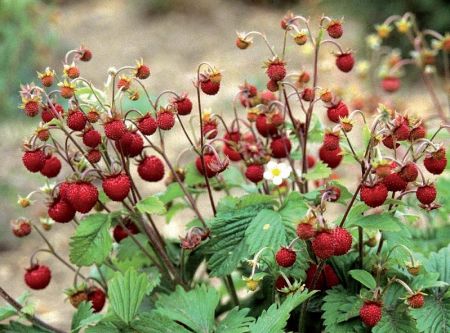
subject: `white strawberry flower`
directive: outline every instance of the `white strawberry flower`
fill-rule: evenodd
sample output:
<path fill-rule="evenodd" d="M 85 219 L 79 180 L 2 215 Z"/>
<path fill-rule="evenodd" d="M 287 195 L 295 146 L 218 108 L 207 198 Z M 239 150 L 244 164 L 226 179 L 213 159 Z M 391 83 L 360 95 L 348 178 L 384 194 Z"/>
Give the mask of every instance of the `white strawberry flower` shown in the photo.
<path fill-rule="evenodd" d="M 283 162 L 279 163 L 278 163 L 274 161 L 269 161 L 266 166 L 265 169 L 264 175 L 264 179 L 271 181 L 272 181 L 273 184 L 277 186 L 281 184 L 283 180 L 288 178 L 292 172 L 292 168 L 287 164 Z"/>

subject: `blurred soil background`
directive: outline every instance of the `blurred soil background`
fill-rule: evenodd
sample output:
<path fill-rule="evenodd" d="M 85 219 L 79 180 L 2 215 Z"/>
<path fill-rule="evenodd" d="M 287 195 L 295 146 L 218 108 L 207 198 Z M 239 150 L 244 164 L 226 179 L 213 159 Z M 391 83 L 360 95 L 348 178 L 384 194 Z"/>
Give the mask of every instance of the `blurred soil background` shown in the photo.
<path fill-rule="evenodd" d="M 41 202 L 24 211 L 16 203 L 18 194 L 25 195 L 43 184 L 43 176 L 27 173 L 21 162 L 21 141 L 33 132 L 38 123 L 38 119 L 27 119 L 16 106 L 20 104 L 17 92 L 21 83 L 36 81 L 36 71 L 43 71 L 48 64 L 58 72 L 62 71 L 62 61 L 66 51 L 84 45 L 93 51 L 93 60 L 80 65 L 81 75 L 101 87 L 105 81 L 108 68 L 134 64 L 136 59 L 142 58 L 151 67 L 152 75 L 145 84 L 153 97 L 165 89 L 194 94 L 193 82 L 197 64 L 205 60 L 223 70 L 222 88 L 217 97 L 204 97 L 204 106 L 227 117 L 231 112 L 231 100 L 238 90 L 238 86 L 246 80 L 263 89 L 266 80 L 262 64 L 270 55 L 261 40 L 255 39 L 255 44 L 244 52 L 234 46 L 236 31 L 258 30 L 265 33 L 273 45 L 280 49 L 283 35 L 278 23 L 288 9 L 306 17 L 310 16 L 313 28 L 322 13 L 335 17 L 345 16 L 345 31 L 341 44 L 357 51 L 357 59 L 365 54 L 364 35 L 373 30 L 373 24 L 382 21 L 391 14 L 403 14 L 406 10 L 416 12 L 422 23 L 443 33 L 450 25 L 449 6 L 444 0 L 400 1 L 338 1 L 313 1 L 175 0 L 108 0 L 78 1 L 0 0 L 0 150 L 2 154 L 0 174 L 0 284 L 16 298 L 26 290 L 22 277 L 24 268 L 29 265 L 29 255 L 43 245 L 35 232 L 25 239 L 14 238 L 10 231 L 10 220 L 25 215 L 37 223 L 46 210 Z M 40 254 L 39 259 L 52 267 L 53 281 L 45 291 L 33 292 L 38 314 L 45 320 L 60 327 L 68 327 L 73 308 L 62 296 L 62 291 L 72 284 L 73 274 L 46 254 Z M 322 52 L 320 85 L 341 90 L 355 99 L 368 93 L 353 74 L 347 75 L 333 71 L 333 81 L 327 74 L 333 68 L 334 58 L 330 48 Z M 289 39 L 288 46 L 288 68 L 296 70 L 311 68 L 311 48 L 297 46 Z M 402 91 L 396 98 L 408 97 L 403 107 L 425 112 L 431 108 L 428 98 L 420 94 L 421 87 L 413 87 Z M 74 228 L 70 225 L 56 225 L 48 236 L 62 254 L 67 255 L 68 239 Z M 181 214 L 168 225 L 160 224 L 164 234 L 175 238 L 184 232 L 182 226 L 187 217 Z M 171 131 L 167 137 L 170 154 L 173 158 L 185 146 L 179 144 L 180 133 Z M 157 192 L 163 189 L 162 184 L 152 185 L 143 185 L 148 193 Z M 345 176 L 345 170 L 339 170 L 340 175 Z"/>

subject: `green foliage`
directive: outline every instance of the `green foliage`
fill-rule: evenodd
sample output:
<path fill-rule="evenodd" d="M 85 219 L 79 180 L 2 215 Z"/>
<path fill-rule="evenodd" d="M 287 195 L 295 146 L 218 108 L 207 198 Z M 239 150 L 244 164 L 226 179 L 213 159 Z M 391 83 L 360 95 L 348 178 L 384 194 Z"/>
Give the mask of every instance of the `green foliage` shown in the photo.
<path fill-rule="evenodd" d="M 80 303 L 75 313 L 72 318 L 71 329 L 72 333 L 77 333 L 81 330 L 80 329 L 99 320 L 101 315 L 99 314 L 93 314 L 93 312 L 92 307 L 90 302 L 85 302 L 85 301 L 81 303 Z"/>
<path fill-rule="evenodd" d="M 305 178 L 310 181 L 321 179 L 325 179 L 329 177 L 330 176 L 332 172 L 331 168 L 330 168 L 321 161 L 317 161 L 316 164 L 313 169 L 309 170 L 308 169 L 308 173 L 306 173 Z"/>
<path fill-rule="evenodd" d="M 346 225 L 354 225 L 362 227 L 367 230 L 372 230 L 395 231 L 399 231 L 401 228 L 399 219 L 391 214 L 385 213 L 381 214 L 375 214 L 364 216 L 351 220 L 351 222 Z"/>
<path fill-rule="evenodd" d="M 393 332 L 404 333 L 414 333 L 418 332 L 415 326 L 415 322 L 408 314 L 406 310 L 406 306 L 403 304 L 394 309 L 389 311 L 384 311 L 382 318 L 378 324 L 372 329 L 373 333 L 389 333 Z"/>
<path fill-rule="evenodd" d="M 130 270 L 124 273 L 116 273 L 115 277 L 109 283 L 108 295 L 111 306 L 114 312 L 124 323 L 129 324 L 135 317 L 142 301 L 145 295 L 149 293 L 153 289 L 144 273 L 139 274 L 134 270 Z"/>
<path fill-rule="evenodd" d="M 140 201 L 136 204 L 136 208 L 142 213 L 154 214 L 158 215 L 162 215 L 166 213 L 166 209 L 163 202 L 155 196 L 150 196 Z"/>
<path fill-rule="evenodd" d="M 273 304 L 268 309 L 264 311 L 259 318 L 255 322 L 250 325 L 250 333 L 283 333 L 288 319 L 289 319 L 290 313 L 294 309 L 313 295 L 316 292 L 301 291 L 303 292 L 297 292 L 286 297 L 284 301 L 281 305 Z"/>
<path fill-rule="evenodd" d="M 423 307 L 419 309 L 415 309 L 411 310 L 411 315 L 416 321 L 419 332 L 433 333 L 450 332 L 450 298 L 437 298 L 433 296 L 425 297 L 425 303 Z"/>
<path fill-rule="evenodd" d="M 8 325 L 1 325 L 0 323 L 0 333 L 52 333 L 49 331 L 36 326 L 29 326 L 15 321 L 11 321 Z"/>
<path fill-rule="evenodd" d="M 255 319 L 247 316 L 250 310 L 246 308 L 242 309 L 236 307 L 231 310 L 223 320 L 218 325 L 216 333 L 245 333 L 249 332 L 249 326 Z"/>
<path fill-rule="evenodd" d="M 86 216 L 77 228 L 75 233 L 71 238 L 69 245 L 70 249 L 69 257 L 71 262 L 79 266 L 89 266 L 93 264 L 101 264 L 109 254 L 112 246 L 112 239 L 109 231 L 111 224 L 111 215 L 98 213 Z"/>
<path fill-rule="evenodd" d="M 349 274 L 356 280 L 366 287 L 371 290 L 375 288 L 376 286 L 376 282 L 374 278 L 371 274 L 364 270 L 356 269 L 349 271 Z"/>

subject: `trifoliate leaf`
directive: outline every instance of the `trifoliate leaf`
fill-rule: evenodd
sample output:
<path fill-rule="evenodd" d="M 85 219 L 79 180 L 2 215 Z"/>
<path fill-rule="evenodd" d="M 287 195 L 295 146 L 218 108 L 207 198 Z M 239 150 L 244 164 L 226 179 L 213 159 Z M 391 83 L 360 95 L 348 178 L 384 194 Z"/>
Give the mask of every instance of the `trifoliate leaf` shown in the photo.
<path fill-rule="evenodd" d="M 217 328 L 216 333 L 245 333 L 250 332 L 249 325 L 254 322 L 254 318 L 247 316 L 250 310 L 246 308 L 242 309 L 235 307 L 230 311 L 227 315 L 219 324 Z"/>
<path fill-rule="evenodd" d="M 383 311 L 382 319 L 378 323 L 372 330 L 373 333 L 390 333 L 394 332 L 399 333 L 417 333 L 418 331 L 415 326 L 415 322 L 408 314 L 406 310 L 406 306 L 404 304 L 400 304 L 399 306 L 394 309 L 387 311 Z"/>
<path fill-rule="evenodd" d="M 287 240 L 286 235 L 286 231 L 282 221 L 281 215 L 277 212 L 267 209 L 262 209 L 251 221 L 245 233 L 246 241 L 250 255 L 257 252 L 264 247 L 268 247 L 275 251 L 281 246 L 286 244 Z"/>
<path fill-rule="evenodd" d="M 425 302 L 423 307 L 418 309 L 413 309 L 410 311 L 411 315 L 416 321 L 416 326 L 419 332 L 434 333 L 450 332 L 450 299 L 448 298 L 440 299 L 433 296 L 429 296 L 425 298 Z"/>
<path fill-rule="evenodd" d="M 72 263 L 78 266 L 89 266 L 93 264 L 102 264 L 103 262 L 110 252 L 112 245 L 112 239 L 109 232 L 111 224 L 111 219 L 109 215 L 97 213 L 97 214 L 88 215 L 78 225 L 74 236 L 72 236 L 69 244 L 70 250 L 69 258 Z"/>
<path fill-rule="evenodd" d="M 386 231 L 397 231 L 401 230 L 400 223 L 399 219 L 391 214 L 385 213 L 381 214 L 375 214 L 364 216 L 359 217 L 361 218 L 356 218 L 347 225 L 354 225 L 362 227 L 365 229 L 376 229 Z"/>

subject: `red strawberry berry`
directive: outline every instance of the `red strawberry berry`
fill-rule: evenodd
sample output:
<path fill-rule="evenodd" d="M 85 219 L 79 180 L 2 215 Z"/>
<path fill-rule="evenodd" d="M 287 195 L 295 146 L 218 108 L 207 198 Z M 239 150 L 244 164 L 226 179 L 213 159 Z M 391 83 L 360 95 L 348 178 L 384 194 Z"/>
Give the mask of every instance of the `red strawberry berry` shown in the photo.
<path fill-rule="evenodd" d="M 225 144 L 223 148 L 223 151 L 226 156 L 232 161 L 240 161 L 241 159 L 241 154 L 233 147 L 226 144 Z"/>
<path fill-rule="evenodd" d="M 218 132 L 217 127 L 217 122 L 213 120 L 203 122 L 202 133 L 207 139 L 213 139 L 217 136 Z"/>
<path fill-rule="evenodd" d="M 327 150 L 323 145 L 319 150 L 319 156 L 320 160 L 326 164 L 331 168 L 333 169 L 339 166 L 343 158 L 341 154 L 342 150 L 338 145 L 338 148 L 334 150 Z"/>
<path fill-rule="evenodd" d="M 117 148 L 119 152 L 122 152 L 124 156 L 134 157 L 138 155 L 142 152 L 144 146 L 144 142 L 142 136 L 135 132 L 126 132 L 120 139 L 115 142 Z"/>
<path fill-rule="evenodd" d="M 327 108 L 327 115 L 330 121 L 331 121 L 335 123 L 339 123 L 339 118 L 343 118 L 348 116 L 349 115 L 349 111 L 345 103 L 341 101 L 338 104 L 331 106 Z"/>
<path fill-rule="evenodd" d="M 406 181 L 407 182 L 413 182 L 417 179 L 419 172 L 417 166 L 414 162 L 408 162 L 402 167 L 399 173 L 402 179 Z"/>
<path fill-rule="evenodd" d="M 208 78 L 209 79 L 207 79 L 200 81 L 200 87 L 203 92 L 204 93 L 208 95 L 216 95 L 220 88 L 220 81 L 218 82 L 216 82 Z"/>
<path fill-rule="evenodd" d="M 148 113 L 141 117 L 137 120 L 137 126 L 139 130 L 142 134 L 146 135 L 150 135 L 154 134 L 158 127 L 156 120 L 152 117 L 150 113 Z"/>
<path fill-rule="evenodd" d="M 52 178 L 56 177 L 59 173 L 62 167 L 61 162 L 56 156 L 52 155 L 47 155 L 44 166 L 40 171 L 40 173 L 48 178 Z"/>
<path fill-rule="evenodd" d="M 391 93 L 396 91 L 400 88 L 401 82 L 399 78 L 394 76 L 387 76 L 383 78 L 381 82 L 381 86 L 384 91 Z"/>
<path fill-rule="evenodd" d="M 40 149 L 37 149 L 33 150 L 25 151 L 22 157 L 22 160 L 25 167 L 31 172 L 36 173 L 34 172 L 39 172 L 45 165 L 46 160 L 46 156 L 44 152 Z"/>
<path fill-rule="evenodd" d="M 256 183 L 261 182 L 259 181 L 263 180 L 264 168 L 262 165 L 255 164 L 252 164 L 247 167 L 245 174 L 245 175 L 251 182 Z"/>
<path fill-rule="evenodd" d="M 278 138 L 274 138 L 270 144 L 271 152 L 272 157 L 277 158 L 284 158 L 288 156 L 291 150 L 291 144 L 290 140 L 286 137 L 282 137 Z"/>
<path fill-rule="evenodd" d="M 342 22 L 338 20 L 333 20 L 328 24 L 327 31 L 328 35 L 332 38 L 337 39 L 341 37 L 343 33 L 343 29 Z"/>
<path fill-rule="evenodd" d="M 273 122 L 269 120 L 269 119 L 266 114 L 261 114 L 256 117 L 256 128 L 259 133 L 263 136 L 266 137 L 273 136 L 277 134 L 277 128 Z"/>
<path fill-rule="evenodd" d="M 111 200 L 120 202 L 124 200 L 128 195 L 131 188 L 131 182 L 129 177 L 124 173 L 118 173 L 120 174 L 111 175 L 104 178 L 102 182 L 102 187 L 105 193 Z"/>
<path fill-rule="evenodd" d="M 97 149 L 93 149 L 89 151 L 86 157 L 89 162 L 94 164 L 99 162 L 100 161 L 102 156 L 101 155 L 100 151 Z"/>
<path fill-rule="evenodd" d="M 417 188 L 416 195 L 417 199 L 423 204 L 426 205 L 430 204 L 436 199 L 437 193 L 436 189 L 434 185 L 425 185 Z"/>
<path fill-rule="evenodd" d="M 336 245 L 335 240 L 333 233 L 327 231 L 323 231 L 317 233 L 312 243 L 312 249 L 314 253 L 318 258 L 323 259 L 327 259 L 334 255 Z"/>
<path fill-rule="evenodd" d="M 61 115 L 64 113 L 64 109 L 63 108 L 60 104 L 56 103 L 53 102 L 53 108 L 49 105 L 43 107 L 41 114 L 41 116 L 42 120 L 46 123 L 50 122 L 51 120 L 57 117 L 56 114 L 57 114 Z M 53 109 L 54 107 L 54 111 Z"/>
<path fill-rule="evenodd" d="M 71 184 L 66 194 L 67 200 L 73 208 L 77 211 L 81 213 L 88 213 L 95 205 L 97 203 L 99 194 L 97 189 L 92 183 L 84 181 L 80 181 Z"/>
<path fill-rule="evenodd" d="M 316 160 L 314 156 L 310 155 L 307 155 L 307 165 L 308 169 L 312 168 L 316 164 Z"/>
<path fill-rule="evenodd" d="M 361 186 L 360 195 L 362 201 L 368 206 L 372 208 L 380 206 L 385 202 L 387 198 L 388 192 L 387 188 L 384 183 L 380 182 L 373 185 L 366 184 Z"/>
<path fill-rule="evenodd" d="M 394 137 L 391 135 L 387 135 L 382 141 L 383 143 L 387 148 L 394 149 Z M 398 147 L 400 144 L 397 142 L 395 142 L 395 147 Z"/>
<path fill-rule="evenodd" d="M 212 169 L 210 165 L 210 164 L 215 162 L 217 161 L 217 157 L 213 154 L 205 154 L 204 157 L 204 161 L 206 169 L 206 176 L 209 178 L 213 177 L 218 173 Z M 204 171 L 202 162 L 200 157 L 197 157 L 196 162 L 195 160 L 196 167 L 200 174 L 204 175 Z"/>
<path fill-rule="evenodd" d="M 329 289 L 335 286 L 340 284 L 341 282 L 339 278 L 331 265 L 326 264 L 323 269 L 323 273 L 325 281 L 325 285 L 327 289 Z"/>
<path fill-rule="evenodd" d="M 174 115 L 171 111 L 165 110 L 158 112 L 156 120 L 158 127 L 162 130 L 170 130 L 175 124 L 175 119 Z"/>
<path fill-rule="evenodd" d="M 331 132 L 324 134 L 324 138 L 323 145 L 324 149 L 329 150 L 334 150 L 338 148 L 339 146 L 339 139 L 340 141 L 339 133 Z"/>
<path fill-rule="evenodd" d="M 83 133 L 83 143 L 87 146 L 91 148 L 94 148 L 98 146 L 101 142 L 101 135 L 98 131 L 93 129 L 90 129 Z"/>
<path fill-rule="evenodd" d="M 396 137 L 397 141 L 401 141 L 408 140 L 410 136 L 410 133 L 408 121 L 405 119 L 403 119 L 399 125 L 394 129 L 393 135 Z"/>
<path fill-rule="evenodd" d="M 88 49 L 84 47 L 81 47 L 80 50 L 80 55 L 79 59 L 84 62 L 87 62 L 91 60 L 92 58 L 92 52 Z"/>
<path fill-rule="evenodd" d="M 395 172 L 388 175 L 383 179 L 383 183 L 384 183 L 388 191 L 393 191 L 393 192 L 397 191 L 401 191 L 405 190 L 408 184 L 401 176 L 399 172 Z"/>
<path fill-rule="evenodd" d="M 99 288 L 95 287 L 91 287 L 89 291 L 87 297 L 90 302 L 91 302 L 93 311 L 95 313 L 100 312 L 103 308 L 106 300 L 106 296 L 104 292 Z"/>
<path fill-rule="evenodd" d="M 79 68 L 75 66 L 65 66 L 64 71 L 68 78 L 73 79 L 75 79 L 79 77 L 80 73 Z"/>
<path fill-rule="evenodd" d="M 446 153 L 445 149 L 444 148 L 440 148 L 439 150 L 433 153 L 428 153 L 424 159 L 424 165 L 427 170 L 431 173 L 437 175 L 437 174 L 441 174 L 445 169 L 447 164 Z"/>
<path fill-rule="evenodd" d="M 336 55 L 336 65 L 341 71 L 346 73 L 351 71 L 354 65 L 355 61 L 352 53 L 350 52 L 345 52 Z"/>
<path fill-rule="evenodd" d="M 325 288 L 325 278 L 323 272 L 317 277 L 316 275 L 317 269 L 318 268 L 316 264 L 311 264 L 307 270 L 306 272 L 306 276 L 305 285 L 308 290 L 324 290 Z M 314 279 L 315 281 L 315 286 L 314 283 Z"/>
<path fill-rule="evenodd" d="M 17 237 L 21 238 L 26 236 L 30 234 L 32 230 L 32 228 L 30 220 L 24 218 L 20 218 L 11 222 L 11 227 L 13 234 Z"/>
<path fill-rule="evenodd" d="M 410 134 L 409 140 L 412 141 L 417 140 L 423 138 L 425 138 L 426 134 L 426 129 L 424 125 L 421 122 L 413 128 L 411 129 Z"/>
<path fill-rule="evenodd" d="M 279 88 L 278 81 L 270 80 L 269 80 L 266 85 L 267 89 L 271 92 L 275 92 L 279 90 Z"/>
<path fill-rule="evenodd" d="M 74 217 L 76 212 L 74 208 L 65 200 L 61 198 L 57 197 L 59 198 L 54 199 L 52 203 L 50 203 L 48 210 L 48 214 L 50 218 L 52 218 L 55 222 L 62 223 L 66 223 L 71 221 Z"/>
<path fill-rule="evenodd" d="M 24 106 L 24 111 L 27 116 L 32 117 L 36 116 L 39 112 L 39 104 L 37 101 L 31 100 L 27 102 L 26 102 Z"/>
<path fill-rule="evenodd" d="M 279 275 L 275 281 L 275 289 L 280 290 L 281 290 L 288 287 L 288 284 L 286 280 L 283 276 Z"/>
<path fill-rule="evenodd" d="M 419 293 L 414 293 L 416 294 L 410 295 L 407 299 L 407 303 L 410 307 L 415 309 L 420 308 L 422 308 L 424 304 L 424 298 L 423 294 Z"/>
<path fill-rule="evenodd" d="M 84 129 L 86 125 L 87 121 L 87 119 L 85 115 L 82 111 L 78 110 L 71 110 L 68 115 L 67 118 L 67 126 L 71 129 L 75 131 L 80 131 Z"/>
<path fill-rule="evenodd" d="M 286 70 L 285 63 L 278 59 L 276 59 L 269 62 L 267 66 L 266 72 L 270 80 L 275 81 L 275 82 L 280 81 L 284 79 L 286 75 Z"/>
<path fill-rule="evenodd" d="M 315 236 L 316 232 L 316 231 L 313 225 L 309 223 L 300 223 L 297 225 L 296 232 L 297 236 L 301 239 L 303 240 L 307 240 L 312 238 Z"/>
<path fill-rule="evenodd" d="M 152 155 L 147 157 L 143 160 L 140 163 L 137 170 L 140 177 L 144 180 L 151 182 L 156 182 L 161 180 L 164 176 L 165 171 L 163 162 L 156 156 Z"/>
<path fill-rule="evenodd" d="M 380 303 L 371 301 L 365 301 L 363 305 L 360 309 L 359 314 L 362 321 L 365 325 L 369 327 L 373 327 L 377 325 L 377 323 L 381 320 L 382 316 L 382 307 Z"/>
<path fill-rule="evenodd" d="M 119 119 L 111 119 L 104 124 L 104 128 L 106 137 L 112 140 L 119 140 L 127 131 L 126 127 L 123 121 Z"/>
<path fill-rule="evenodd" d="M 117 243 L 119 243 L 124 239 L 128 237 L 129 233 L 134 234 L 138 234 L 139 230 L 135 224 L 131 222 L 129 222 L 125 224 L 126 229 L 121 226 L 120 224 L 116 225 L 113 231 L 113 235 L 114 239 Z"/>
<path fill-rule="evenodd" d="M 35 290 L 40 290 L 45 288 L 49 285 L 51 278 L 51 271 L 47 266 L 36 264 L 25 270 L 24 280 L 28 287 Z"/>
<path fill-rule="evenodd" d="M 301 96 L 304 101 L 306 101 L 310 102 L 314 100 L 314 90 L 310 88 L 304 88 L 303 92 L 302 92 Z"/>
<path fill-rule="evenodd" d="M 171 101 L 177 111 L 178 115 L 187 115 L 191 113 L 192 109 L 192 104 L 191 100 L 186 96 L 188 95 L 183 95 Z"/>
<path fill-rule="evenodd" d="M 295 251 L 287 247 L 281 247 L 276 254 L 275 258 L 278 265 L 284 267 L 290 267 L 295 263 L 296 259 L 297 256 Z"/>
<path fill-rule="evenodd" d="M 338 256 L 346 254 L 351 249 L 352 243 L 352 237 L 350 233 L 345 229 L 340 227 L 337 227 L 333 230 L 333 234 L 335 241 L 334 255 Z"/>
<path fill-rule="evenodd" d="M 136 71 L 135 76 L 139 79 L 143 80 L 148 78 L 150 75 L 150 69 L 147 65 L 143 64 L 140 64 L 136 69 Z"/>

